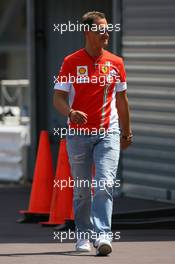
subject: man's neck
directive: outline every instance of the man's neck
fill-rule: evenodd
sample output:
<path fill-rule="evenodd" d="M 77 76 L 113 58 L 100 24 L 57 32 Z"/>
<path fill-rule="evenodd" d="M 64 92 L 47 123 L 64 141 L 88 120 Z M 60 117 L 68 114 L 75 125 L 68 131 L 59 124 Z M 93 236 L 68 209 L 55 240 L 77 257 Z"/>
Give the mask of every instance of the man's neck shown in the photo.
<path fill-rule="evenodd" d="M 90 47 L 90 46 L 86 44 L 85 47 L 86 52 L 92 57 L 97 57 L 103 54 L 103 50 L 104 52 L 103 48 L 96 48 Z"/>

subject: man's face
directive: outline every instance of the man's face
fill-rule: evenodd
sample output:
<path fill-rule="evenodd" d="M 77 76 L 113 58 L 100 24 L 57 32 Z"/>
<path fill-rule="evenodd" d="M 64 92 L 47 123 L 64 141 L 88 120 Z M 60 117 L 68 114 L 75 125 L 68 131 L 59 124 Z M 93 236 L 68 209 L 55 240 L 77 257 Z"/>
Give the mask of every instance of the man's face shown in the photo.
<path fill-rule="evenodd" d="M 95 48 L 104 48 L 108 45 L 109 35 L 107 31 L 105 31 L 107 28 L 107 23 L 106 19 L 102 19 L 98 18 L 100 19 L 96 19 L 93 24 L 95 24 L 98 26 L 93 27 L 91 31 L 86 31 L 86 35 L 87 39 L 92 47 Z M 97 28 L 98 30 L 96 31 L 93 29 Z"/>

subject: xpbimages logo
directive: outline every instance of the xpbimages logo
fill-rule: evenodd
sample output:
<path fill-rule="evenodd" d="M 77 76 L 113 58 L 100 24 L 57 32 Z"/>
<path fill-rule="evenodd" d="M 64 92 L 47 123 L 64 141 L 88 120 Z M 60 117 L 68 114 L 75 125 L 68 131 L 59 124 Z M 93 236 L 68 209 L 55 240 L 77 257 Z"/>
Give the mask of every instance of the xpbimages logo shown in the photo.
<path fill-rule="evenodd" d="M 85 239 L 89 239 L 91 241 L 98 239 L 99 235 L 111 241 L 115 241 L 120 240 L 120 231 L 116 231 L 114 234 L 112 231 L 107 233 L 103 232 L 98 233 L 94 232 L 77 232 L 71 231 L 70 229 L 67 231 L 55 232 L 54 230 L 53 235 L 54 235 L 53 239 L 55 240 L 59 240 L 61 243 L 65 241 L 66 240 L 70 240 Z"/>
<path fill-rule="evenodd" d="M 120 186 L 120 179 L 114 179 L 116 180 L 110 179 L 106 180 L 102 179 L 97 181 L 96 179 L 88 180 L 87 178 L 86 180 L 82 179 L 78 179 L 78 177 L 77 176 L 76 180 L 72 179 L 64 180 L 54 179 L 54 188 L 58 188 L 61 190 L 68 187 L 71 188 L 91 188 L 91 189 L 95 188 L 99 188 L 99 190 L 106 190 L 109 188 L 119 188 Z"/>
<path fill-rule="evenodd" d="M 66 23 L 54 23 L 53 26 L 53 31 L 56 32 L 57 32 L 62 35 L 66 32 L 82 32 L 88 30 L 86 31 L 91 31 L 96 32 L 100 34 L 105 34 L 106 32 L 110 32 L 114 31 L 116 32 L 120 31 L 120 24 L 113 24 L 109 23 L 108 22 L 107 27 L 102 24 L 98 25 L 96 24 L 92 24 L 91 26 L 87 24 L 79 23 L 79 21 L 76 21 L 76 23 L 72 23 L 70 20 Z"/>

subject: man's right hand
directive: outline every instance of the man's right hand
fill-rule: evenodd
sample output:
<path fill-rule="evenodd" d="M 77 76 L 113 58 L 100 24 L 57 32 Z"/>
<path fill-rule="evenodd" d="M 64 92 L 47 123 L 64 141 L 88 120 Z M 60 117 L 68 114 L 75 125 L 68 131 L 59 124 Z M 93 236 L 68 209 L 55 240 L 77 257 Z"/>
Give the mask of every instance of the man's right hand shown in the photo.
<path fill-rule="evenodd" d="M 71 122 L 78 124 L 83 124 L 87 123 L 87 114 L 81 111 L 75 110 L 71 110 L 69 117 Z"/>

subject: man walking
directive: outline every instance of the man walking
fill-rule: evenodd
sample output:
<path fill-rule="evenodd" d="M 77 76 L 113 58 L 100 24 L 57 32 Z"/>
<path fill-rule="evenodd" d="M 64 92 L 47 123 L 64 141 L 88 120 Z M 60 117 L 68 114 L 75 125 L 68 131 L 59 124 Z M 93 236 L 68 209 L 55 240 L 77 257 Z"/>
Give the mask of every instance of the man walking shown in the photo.
<path fill-rule="evenodd" d="M 97 255 L 108 255 L 112 250 L 111 222 L 113 202 L 113 190 L 117 172 L 120 148 L 125 149 L 132 143 L 132 137 L 128 101 L 126 92 L 127 88 L 123 59 L 105 50 L 109 40 L 108 25 L 104 14 L 96 11 L 85 13 L 81 21 L 85 27 L 84 33 L 85 39 L 85 47 L 66 57 L 65 58 L 58 77 L 58 81 L 54 87 L 54 106 L 59 112 L 68 117 L 68 122 L 67 147 L 71 169 L 74 180 L 74 207 L 75 223 L 78 236 L 76 247 L 76 251 L 90 251 L 89 233 L 93 236 L 93 242 Z M 92 165 L 95 164 L 95 175 L 93 180 L 92 178 Z M 90 184 L 77 184 L 83 181 Z M 94 190 L 92 195 L 92 179 Z"/>

